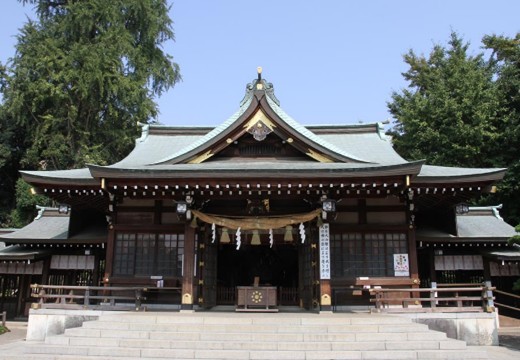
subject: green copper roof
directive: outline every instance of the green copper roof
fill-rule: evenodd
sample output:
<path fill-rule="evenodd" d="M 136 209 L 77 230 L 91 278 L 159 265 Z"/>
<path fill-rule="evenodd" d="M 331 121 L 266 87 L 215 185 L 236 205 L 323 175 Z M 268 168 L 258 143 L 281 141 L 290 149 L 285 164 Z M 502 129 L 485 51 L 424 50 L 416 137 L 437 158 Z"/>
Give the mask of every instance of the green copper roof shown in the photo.
<path fill-rule="evenodd" d="M 342 156 L 359 162 L 366 163 L 371 162 L 364 159 L 359 158 L 353 155 L 346 152 L 330 143 L 324 139 L 317 136 L 313 133 L 290 117 L 279 105 L 268 96 L 267 101 L 269 105 L 276 114 L 290 127 L 297 132 L 311 141 L 329 150 Z"/>
<path fill-rule="evenodd" d="M 333 177 L 343 173 L 346 177 L 357 176 L 353 173 L 390 174 L 408 169 L 406 175 L 418 175 L 412 178 L 412 184 L 424 185 L 446 182 L 496 181 L 503 177 L 505 169 L 480 169 L 456 168 L 422 165 L 422 162 L 409 162 L 397 154 L 393 148 L 390 139 L 384 133 L 382 124 L 331 125 L 303 126 L 287 114 L 280 106 L 272 85 L 260 78 L 247 85 L 245 95 L 238 110 L 218 127 L 178 127 L 143 124 L 142 136 L 138 139 L 132 152 L 122 160 L 109 166 L 92 166 L 83 169 L 56 171 L 22 171 L 23 178 L 34 184 L 66 184 L 90 186 L 100 185 L 97 176 L 103 173 L 103 168 L 108 173 L 134 177 L 155 172 L 161 177 L 173 177 L 188 176 L 192 174 L 216 172 L 224 176 L 234 175 L 249 176 L 246 172 L 266 177 L 284 173 L 305 174 L 315 177 Z M 185 164 L 185 160 L 211 149 L 214 145 L 226 140 L 225 135 L 237 130 L 238 123 L 248 120 L 260 107 L 266 111 L 266 115 L 279 124 L 280 136 L 290 136 L 297 140 L 301 149 L 306 146 L 336 161 L 331 163 L 320 163 L 314 160 L 292 159 L 288 161 L 284 159 L 238 159 L 228 162 L 213 157 L 209 160 L 198 164 Z"/>
<path fill-rule="evenodd" d="M 164 163 L 183 155 L 188 153 L 194 150 L 203 145 L 212 139 L 216 137 L 224 131 L 232 126 L 241 116 L 247 109 L 251 103 L 252 99 L 252 95 L 245 101 L 243 101 L 239 109 L 229 118 L 223 123 L 204 136 L 194 141 L 194 142 L 180 150 L 174 153 L 169 156 L 152 163 L 155 164 L 159 164 Z"/>

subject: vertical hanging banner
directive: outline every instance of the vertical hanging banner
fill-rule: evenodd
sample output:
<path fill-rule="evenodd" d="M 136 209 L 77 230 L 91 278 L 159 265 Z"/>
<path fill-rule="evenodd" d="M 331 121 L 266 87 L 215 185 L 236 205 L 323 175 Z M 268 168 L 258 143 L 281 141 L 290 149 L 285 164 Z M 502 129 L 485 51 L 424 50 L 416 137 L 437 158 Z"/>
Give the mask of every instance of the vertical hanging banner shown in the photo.
<path fill-rule="evenodd" d="M 330 226 L 327 222 L 319 228 L 319 235 L 320 257 L 320 279 L 330 279 Z"/>
<path fill-rule="evenodd" d="M 409 276 L 409 267 L 408 254 L 394 254 L 394 268 L 395 276 Z"/>

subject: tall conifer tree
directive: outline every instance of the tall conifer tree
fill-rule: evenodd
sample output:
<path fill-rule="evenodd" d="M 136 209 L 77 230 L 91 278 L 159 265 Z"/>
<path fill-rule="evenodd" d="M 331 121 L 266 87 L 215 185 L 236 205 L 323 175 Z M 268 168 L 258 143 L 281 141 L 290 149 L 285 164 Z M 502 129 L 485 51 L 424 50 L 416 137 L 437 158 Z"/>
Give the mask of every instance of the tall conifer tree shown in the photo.
<path fill-rule="evenodd" d="M 0 89 L 3 101 L 0 107 L 0 193 L 2 197 L 0 204 L 0 225 L 6 222 L 5 212 L 14 205 L 14 191 L 19 169 L 67 169 L 83 167 L 86 163 L 106 164 L 115 162 L 127 154 L 139 132 L 136 122 L 147 123 L 155 120 L 158 113 L 156 98 L 180 80 L 179 67 L 163 49 L 163 45 L 175 39 L 167 0 L 20 0 L 25 6 L 34 6 L 37 18 L 26 23 L 17 36 L 16 53 L 8 63 L 0 66 Z"/>
<path fill-rule="evenodd" d="M 470 167 L 486 167 L 494 165 L 493 151 L 497 140 L 498 102 L 497 90 L 493 79 L 494 73 L 492 64 L 485 60 L 482 53 L 472 56 L 468 54 L 469 44 L 464 42 L 456 33 L 452 33 L 447 47 L 436 44 L 428 57 L 416 55 L 412 49 L 403 57 L 409 68 L 403 75 L 408 82 L 408 87 L 392 94 L 392 101 L 387 105 L 395 120 L 391 132 L 396 150 L 410 160 L 426 159 L 429 164 Z"/>
<path fill-rule="evenodd" d="M 119 159 L 130 149 L 137 132 L 136 122 L 148 122 L 157 116 L 158 110 L 154 98 L 175 84 L 179 79 L 179 69 L 172 57 L 163 51 L 162 45 L 174 38 L 171 20 L 168 15 L 168 7 L 165 0 L 22 0 L 35 6 L 38 21 L 30 21 L 21 29 L 16 47 L 16 54 L 7 68 L 3 93 L 5 110 L 10 121 L 26 130 L 25 152 L 22 161 L 24 167 L 34 168 L 38 166 L 50 169 L 63 169 L 81 167 L 88 163 L 109 163 Z"/>

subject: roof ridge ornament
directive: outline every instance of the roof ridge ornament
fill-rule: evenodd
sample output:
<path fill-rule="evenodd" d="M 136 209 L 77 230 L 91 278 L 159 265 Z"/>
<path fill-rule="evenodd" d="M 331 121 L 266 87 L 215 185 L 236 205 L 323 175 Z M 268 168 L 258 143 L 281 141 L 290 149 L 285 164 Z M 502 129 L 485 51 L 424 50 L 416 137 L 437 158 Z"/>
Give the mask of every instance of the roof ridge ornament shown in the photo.
<path fill-rule="evenodd" d="M 493 215 L 494 216 L 498 219 L 504 221 L 503 217 L 500 215 L 499 210 L 503 209 L 503 204 L 498 204 L 500 205 L 480 206 L 471 206 L 469 207 L 469 211 L 491 211 Z"/>
<path fill-rule="evenodd" d="M 378 134 L 381 140 L 388 141 L 389 139 L 385 132 L 385 130 L 384 126 L 390 124 L 390 119 L 387 119 L 387 120 L 380 122 L 378 122 L 376 123 L 377 129 Z"/>
<path fill-rule="evenodd" d="M 280 106 L 280 103 L 274 93 L 274 88 L 272 83 L 265 81 L 262 77 L 263 68 L 260 65 L 257 69 L 257 78 L 250 83 L 246 85 L 246 93 L 244 97 L 240 103 L 240 106 L 243 106 L 253 95 L 255 91 L 264 91 L 267 96 L 276 103 L 276 105 Z"/>
<path fill-rule="evenodd" d="M 262 80 L 262 67 L 258 66 L 260 67 L 257 67 L 257 73 L 258 75 L 256 83 L 256 90 L 264 90 L 264 82 L 266 85 L 265 81 Z"/>
<path fill-rule="evenodd" d="M 144 141 L 148 136 L 149 132 L 150 124 L 146 124 L 138 122 L 137 121 L 137 126 L 140 126 L 141 128 L 141 137 L 137 139 L 136 140 L 136 144 Z"/>
<path fill-rule="evenodd" d="M 35 207 L 37 210 L 38 211 L 36 216 L 34 219 L 34 220 L 38 220 L 44 216 L 45 211 L 58 211 L 59 209 L 60 208 L 45 206 L 35 205 Z"/>

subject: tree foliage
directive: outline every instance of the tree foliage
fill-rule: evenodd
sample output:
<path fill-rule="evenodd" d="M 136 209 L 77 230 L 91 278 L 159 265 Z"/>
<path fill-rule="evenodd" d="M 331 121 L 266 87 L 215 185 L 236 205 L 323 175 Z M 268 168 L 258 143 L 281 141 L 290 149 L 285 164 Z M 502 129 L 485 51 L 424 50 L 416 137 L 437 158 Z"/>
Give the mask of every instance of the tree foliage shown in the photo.
<path fill-rule="evenodd" d="M 500 96 L 499 116 L 501 120 L 500 135 L 500 148 L 496 155 L 497 161 L 508 167 L 508 171 L 500 187 L 500 200 L 504 202 L 505 210 L 514 225 L 520 223 L 520 155 L 518 151 L 520 147 L 520 32 L 515 37 L 511 38 L 503 36 L 491 35 L 483 37 L 483 43 L 485 47 L 493 52 L 492 57 L 496 64 L 497 73 L 496 82 Z"/>
<path fill-rule="evenodd" d="M 50 199 L 43 195 L 36 195 L 31 193 L 31 186 L 20 178 L 16 183 L 16 208 L 11 212 L 10 226 L 17 228 L 19 228 L 24 226 L 33 220 L 36 211 L 36 206 L 47 206 L 51 205 Z"/>
<path fill-rule="evenodd" d="M 424 159 L 429 163 L 435 165 L 470 167 L 509 167 L 504 181 L 499 184 L 499 193 L 487 198 L 487 202 L 504 203 L 504 217 L 514 225 L 520 222 L 520 157 L 518 153 L 520 146 L 520 57 L 519 36 L 513 39 L 496 36 L 488 36 L 483 39 L 484 46 L 493 52 L 487 59 L 484 52 L 469 55 L 469 43 L 464 42 L 456 33 L 452 33 L 447 46 L 435 45 L 428 57 L 417 55 L 411 49 L 403 58 L 409 68 L 403 75 L 408 82 L 408 87 L 392 94 L 392 100 L 387 104 L 395 120 L 389 133 L 393 136 L 396 150 L 410 160 Z"/>
<path fill-rule="evenodd" d="M 35 8 L 38 20 L 26 22 L 18 35 L 15 56 L 5 65 L 0 65 L 0 83 L 3 101 L 0 107 L 1 144 L 0 149 L 0 170 L 2 177 L 2 191 L 13 193 L 17 169 L 66 169 L 82 167 L 88 163 L 105 164 L 115 162 L 127 154 L 138 134 L 137 122 L 147 123 L 154 120 L 159 112 L 154 99 L 174 85 L 180 78 L 178 65 L 163 50 L 162 45 L 175 38 L 166 0 L 18 0 Z M 12 195 L 7 202 L 13 204 Z"/>
<path fill-rule="evenodd" d="M 175 84 L 179 77 L 178 66 L 172 61 L 172 57 L 162 51 L 161 44 L 173 38 L 172 23 L 168 15 L 168 8 L 164 0 L 130 0 L 108 1 L 101 0 L 73 1 L 26 0 L 22 2 L 36 5 L 38 22 L 29 21 L 21 30 L 16 47 L 16 53 L 8 69 L 4 94 L 6 110 L 14 123 L 24 128 L 31 141 L 22 160 L 24 165 L 33 168 L 44 161 L 48 169 L 62 169 L 80 167 L 89 162 L 105 163 L 113 161 L 125 154 L 136 135 L 136 121 L 147 122 L 156 116 L 158 111 L 154 98 Z"/>
<path fill-rule="evenodd" d="M 428 57 L 415 54 L 412 49 L 403 57 L 410 69 L 402 75 L 409 83 L 408 88 L 392 93 L 392 101 L 387 105 L 395 119 L 391 133 L 393 137 L 396 150 L 406 157 L 413 160 L 426 159 L 428 163 L 436 165 L 484 167 L 494 165 L 493 160 L 490 156 L 496 148 L 495 144 L 498 138 L 497 129 L 497 113 L 498 101 L 496 87 L 493 81 L 493 65 L 484 59 L 482 53 L 475 56 L 468 55 L 468 45 L 453 32 L 447 47 L 436 44 Z"/>

